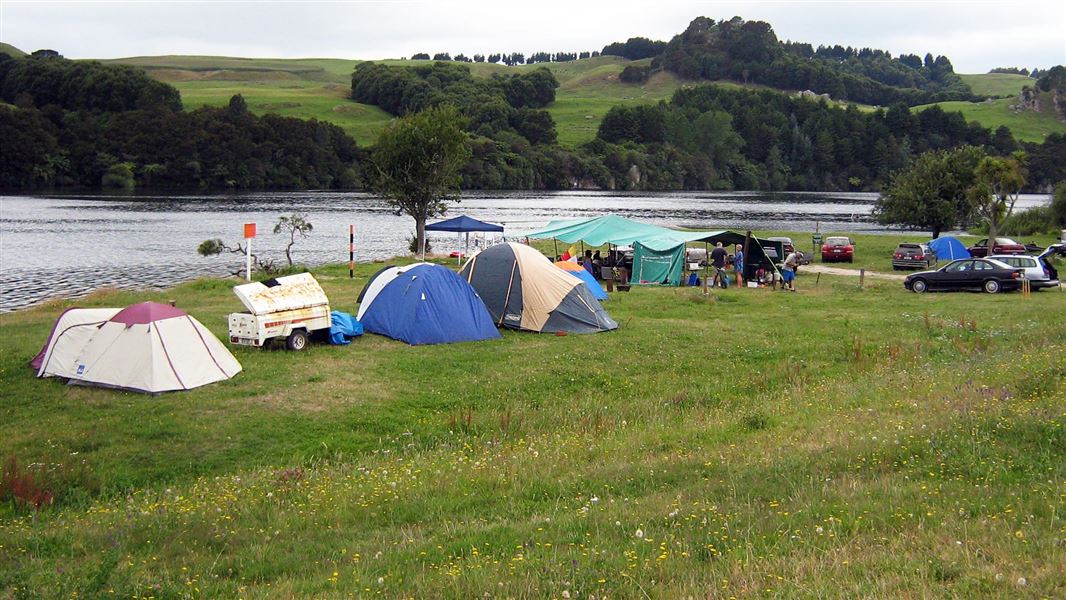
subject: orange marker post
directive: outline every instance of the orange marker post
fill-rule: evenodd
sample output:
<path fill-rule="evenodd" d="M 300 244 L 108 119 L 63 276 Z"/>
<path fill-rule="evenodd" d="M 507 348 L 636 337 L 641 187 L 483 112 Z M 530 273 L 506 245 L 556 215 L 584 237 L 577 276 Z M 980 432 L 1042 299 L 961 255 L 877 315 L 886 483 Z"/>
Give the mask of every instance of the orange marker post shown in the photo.
<path fill-rule="evenodd" d="M 246 243 L 246 281 L 251 281 L 252 262 L 251 253 L 252 240 L 256 235 L 256 223 L 244 223 L 244 236 Z"/>

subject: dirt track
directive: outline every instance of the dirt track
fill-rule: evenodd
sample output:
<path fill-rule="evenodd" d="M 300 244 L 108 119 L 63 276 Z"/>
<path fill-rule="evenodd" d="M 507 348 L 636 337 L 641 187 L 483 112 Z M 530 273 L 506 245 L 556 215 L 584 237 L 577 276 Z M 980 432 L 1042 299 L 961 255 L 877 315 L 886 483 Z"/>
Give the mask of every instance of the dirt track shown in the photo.
<path fill-rule="evenodd" d="M 823 273 L 829 275 L 859 276 L 861 270 L 836 267 L 832 267 L 818 264 L 811 264 L 800 267 L 799 273 Z M 906 275 L 882 273 L 870 271 L 866 271 L 865 275 L 872 278 L 903 281 Z"/>

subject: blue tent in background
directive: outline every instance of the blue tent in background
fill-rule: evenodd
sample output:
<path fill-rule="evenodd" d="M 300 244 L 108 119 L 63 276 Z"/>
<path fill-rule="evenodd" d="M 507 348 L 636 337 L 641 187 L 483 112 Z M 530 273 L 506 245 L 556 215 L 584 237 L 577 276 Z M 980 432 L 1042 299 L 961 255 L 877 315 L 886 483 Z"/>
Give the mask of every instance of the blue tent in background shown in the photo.
<path fill-rule="evenodd" d="M 555 265 L 570 274 L 582 280 L 588 287 L 594 297 L 598 300 L 603 301 L 608 299 L 608 295 L 601 285 L 590 272 L 575 262 L 565 261 L 555 262 Z"/>
<path fill-rule="evenodd" d="M 389 275 L 395 277 L 379 289 L 368 291 L 361 302 L 368 307 L 361 311 L 361 321 L 365 330 L 406 342 L 412 345 L 446 343 L 492 339 L 501 337 L 486 307 L 471 285 L 453 271 L 440 265 L 422 264 Z"/>
<path fill-rule="evenodd" d="M 956 238 L 949 236 L 945 236 L 931 240 L 927 245 L 936 253 L 938 260 L 952 260 L 964 258 L 970 258 L 971 255 L 964 244 Z"/>
<path fill-rule="evenodd" d="M 464 232 L 466 235 L 466 241 L 462 249 L 459 253 L 459 264 L 461 264 L 462 258 L 466 256 L 469 244 L 469 236 L 470 232 L 503 232 L 505 227 L 499 225 L 483 222 L 464 215 L 431 224 L 425 226 L 426 231 L 432 231 L 455 232 L 459 234 L 461 242 Z"/>

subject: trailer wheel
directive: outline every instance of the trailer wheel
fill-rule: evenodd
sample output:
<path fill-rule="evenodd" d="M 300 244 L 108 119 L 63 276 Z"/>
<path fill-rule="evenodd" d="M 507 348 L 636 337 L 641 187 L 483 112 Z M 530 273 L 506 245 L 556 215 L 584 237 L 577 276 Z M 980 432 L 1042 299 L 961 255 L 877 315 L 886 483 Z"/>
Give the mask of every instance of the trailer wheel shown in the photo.
<path fill-rule="evenodd" d="M 306 347 L 308 339 L 307 333 L 302 330 L 294 330 L 288 337 L 286 341 L 286 345 L 289 350 L 296 351 L 301 351 Z"/>

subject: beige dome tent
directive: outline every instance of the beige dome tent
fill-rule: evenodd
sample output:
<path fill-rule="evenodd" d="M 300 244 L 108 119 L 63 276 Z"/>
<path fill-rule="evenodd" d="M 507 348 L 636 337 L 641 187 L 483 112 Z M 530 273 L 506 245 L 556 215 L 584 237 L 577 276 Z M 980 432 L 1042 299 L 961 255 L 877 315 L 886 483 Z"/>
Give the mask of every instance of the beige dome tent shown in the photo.
<path fill-rule="evenodd" d="M 460 272 L 460 276 L 467 280 L 484 302 L 497 326 L 536 332 L 592 333 L 617 329 L 618 324 L 612 320 L 583 281 L 558 268 L 540 252 L 523 244 L 505 243 L 489 247 L 470 259 Z"/>
<path fill-rule="evenodd" d="M 45 349 L 38 372 L 38 377 L 52 376 L 66 378 L 70 384 L 97 385 L 152 393 L 190 389 L 229 378 L 241 371 L 241 366 L 220 341 L 197 320 L 181 310 L 164 304 L 147 302 L 126 307 L 103 322 L 91 322 L 61 329 L 57 326 Z"/>

